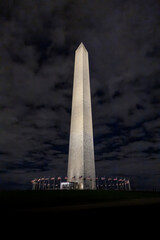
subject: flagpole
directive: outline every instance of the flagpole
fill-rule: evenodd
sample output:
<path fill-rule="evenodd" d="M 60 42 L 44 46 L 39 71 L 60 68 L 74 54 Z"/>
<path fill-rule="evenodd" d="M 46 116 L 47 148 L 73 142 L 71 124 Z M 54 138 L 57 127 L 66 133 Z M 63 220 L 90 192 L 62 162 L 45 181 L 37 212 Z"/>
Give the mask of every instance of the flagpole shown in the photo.
<path fill-rule="evenodd" d="M 118 176 L 117 179 L 117 190 L 119 190 L 118 180 Z"/>
<path fill-rule="evenodd" d="M 130 180 L 128 179 L 129 191 L 131 191 Z"/>
<path fill-rule="evenodd" d="M 103 178 L 105 178 L 104 181 L 105 185 L 104 186 L 105 191 L 106 189 L 106 177 Z"/>

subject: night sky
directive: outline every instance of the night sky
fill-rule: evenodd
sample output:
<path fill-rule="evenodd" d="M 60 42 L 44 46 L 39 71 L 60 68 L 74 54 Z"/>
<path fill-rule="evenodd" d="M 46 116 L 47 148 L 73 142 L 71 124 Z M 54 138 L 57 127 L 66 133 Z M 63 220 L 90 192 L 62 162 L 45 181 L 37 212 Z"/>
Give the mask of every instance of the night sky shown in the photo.
<path fill-rule="evenodd" d="M 31 189 L 30 180 L 37 177 L 66 176 L 67 172 L 70 125 L 75 49 L 83 42 L 89 53 L 93 123 L 95 154 L 96 176 L 122 176 L 129 177 L 133 188 L 138 189 L 160 189 L 160 0 L 154 0 L 11 0 L 0 0 L 0 7 L 0 189 Z"/>

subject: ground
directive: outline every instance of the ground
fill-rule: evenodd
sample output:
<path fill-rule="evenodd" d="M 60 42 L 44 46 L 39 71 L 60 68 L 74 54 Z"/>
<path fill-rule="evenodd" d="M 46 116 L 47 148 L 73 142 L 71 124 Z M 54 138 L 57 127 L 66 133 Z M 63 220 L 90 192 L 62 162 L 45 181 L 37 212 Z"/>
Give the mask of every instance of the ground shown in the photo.
<path fill-rule="evenodd" d="M 83 191 L 70 191 L 66 190 L 64 191 L 58 190 L 56 191 L 4 191 L 0 192 L 0 203 L 1 213 L 15 213 L 32 214 L 47 213 L 53 216 L 79 215 L 83 215 L 83 216 L 87 214 L 99 216 L 106 213 L 108 214 L 111 212 L 125 212 L 132 211 L 133 213 L 138 212 L 142 210 L 147 211 L 160 211 L 160 192 L 154 192 L 122 191 L 91 191 L 87 190 Z"/>
<path fill-rule="evenodd" d="M 78 237 L 78 239 L 88 236 L 100 239 L 99 238 L 104 236 L 109 233 L 112 238 L 116 237 L 120 238 L 122 236 L 128 238 L 128 231 L 129 233 L 129 237 L 136 238 L 140 231 L 144 237 L 149 231 L 153 239 L 153 234 L 158 237 L 157 230 L 159 234 L 159 223 L 158 219 L 160 212 L 160 192 L 139 192 L 133 191 L 129 192 L 125 191 L 104 191 L 99 190 L 95 191 L 88 191 L 81 190 L 77 191 L 59 190 L 53 191 L 0 191 L 0 207 L 1 231 L 5 231 L 5 235 L 15 233 L 16 239 L 19 233 L 21 239 L 25 237 L 30 239 L 33 235 L 36 239 L 44 237 L 44 238 L 57 237 L 61 239 L 71 236 L 71 240 Z"/>

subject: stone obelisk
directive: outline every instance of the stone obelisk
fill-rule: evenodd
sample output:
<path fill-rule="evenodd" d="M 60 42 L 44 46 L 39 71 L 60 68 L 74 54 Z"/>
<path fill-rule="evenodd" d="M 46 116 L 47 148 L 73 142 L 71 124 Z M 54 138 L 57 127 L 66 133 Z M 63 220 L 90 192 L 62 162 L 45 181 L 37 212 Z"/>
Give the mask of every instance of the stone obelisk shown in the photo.
<path fill-rule="evenodd" d="M 78 189 L 96 189 L 95 172 L 94 150 L 93 139 L 92 116 L 91 103 L 90 82 L 89 71 L 88 52 L 82 42 L 77 49 L 75 54 L 74 77 L 73 87 L 72 104 L 71 122 L 70 131 L 69 153 L 68 166 L 68 182 L 76 182 Z"/>

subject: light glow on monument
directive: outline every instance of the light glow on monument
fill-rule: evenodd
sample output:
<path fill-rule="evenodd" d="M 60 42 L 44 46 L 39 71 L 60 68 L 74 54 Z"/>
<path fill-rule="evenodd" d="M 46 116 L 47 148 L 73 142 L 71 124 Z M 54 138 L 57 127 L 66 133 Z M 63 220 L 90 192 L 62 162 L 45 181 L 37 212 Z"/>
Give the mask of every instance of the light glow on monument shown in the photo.
<path fill-rule="evenodd" d="M 69 153 L 68 162 L 68 182 L 77 182 L 77 189 L 96 189 L 95 169 L 94 152 L 93 137 L 92 120 L 91 101 L 90 84 L 89 69 L 88 52 L 82 42 L 77 49 L 75 54 L 74 77 L 73 87 L 72 104 L 71 122 L 70 133 Z"/>

